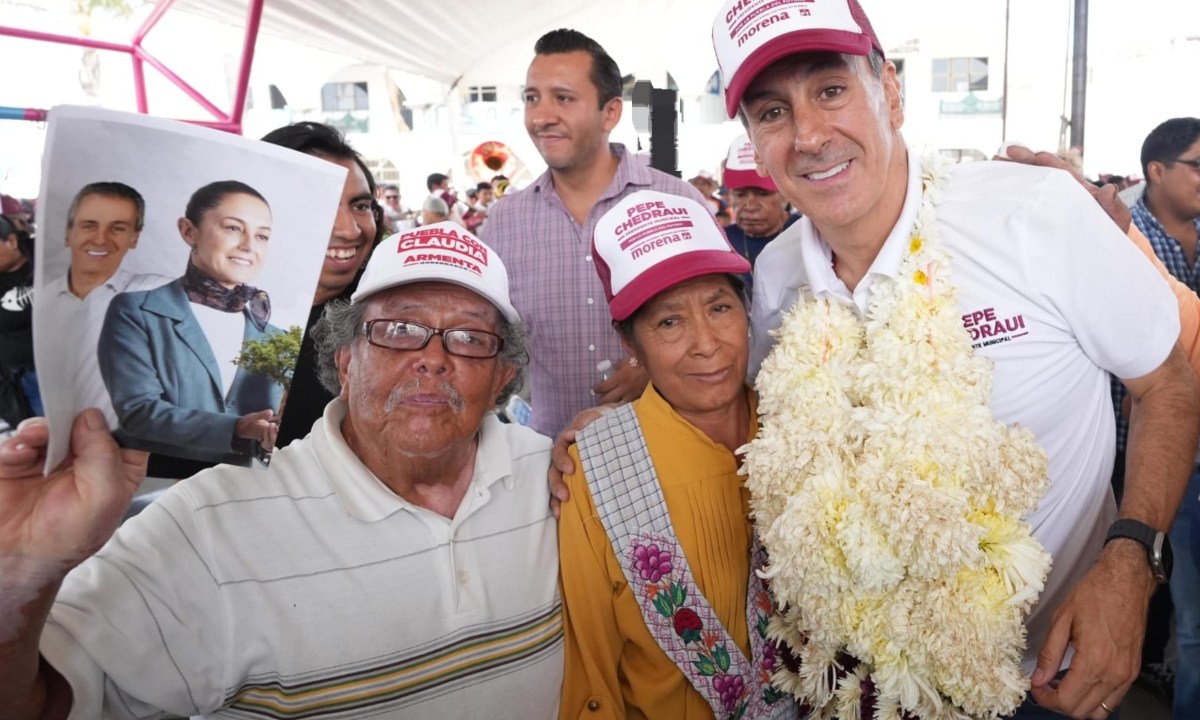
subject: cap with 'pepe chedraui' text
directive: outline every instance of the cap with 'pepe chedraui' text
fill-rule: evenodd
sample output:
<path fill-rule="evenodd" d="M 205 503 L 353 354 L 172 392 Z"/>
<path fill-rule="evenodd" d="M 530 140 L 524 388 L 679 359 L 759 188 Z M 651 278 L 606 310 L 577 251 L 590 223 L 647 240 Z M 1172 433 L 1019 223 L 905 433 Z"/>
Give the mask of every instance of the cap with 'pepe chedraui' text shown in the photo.
<path fill-rule="evenodd" d="M 735 117 L 743 94 L 756 76 L 777 60 L 792 54 L 823 51 L 865 56 L 873 49 L 884 55 L 881 45 L 864 11 L 856 0 L 728 0 L 713 21 L 713 43 L 724 87 L 728 117 Z"/>
<path fill-rule="evenodd" d="M 731 247 L 723 231 L 706 207 L 689 198 L 652 191 L 639 191 L 628 196 L 602 216 L 597 224 L 592 246 L 596 269 L 604 287 L 612 317 L 619 321 L 626 319 L 642 305 L 659 293 L 681 282 L 704 275 L 718 273 L 742 274 L 751 271 L 750 263 Z"/>

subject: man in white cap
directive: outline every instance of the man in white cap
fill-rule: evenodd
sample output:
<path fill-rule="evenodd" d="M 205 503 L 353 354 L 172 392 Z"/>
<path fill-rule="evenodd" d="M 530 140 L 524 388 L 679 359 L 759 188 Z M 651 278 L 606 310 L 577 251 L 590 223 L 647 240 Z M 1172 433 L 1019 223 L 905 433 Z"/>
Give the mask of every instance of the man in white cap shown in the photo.
<path fill-rule="evenodd" d="M 856 0 L 730 1 L 721 8 L 712 30 L 730 117 L 740 115 L 756 148 L 759 165 L 805 217 L 766 248 L 757 263 L 753 325 L 752 373 L 772 349 L 774 329 L 788 330 L 784 310 L 810 302 L 849 309 L 861 324 L 893 296 L 873 290 L 923 284 L 928 293 L 953 292 L 942 317 L 970 337 L 972 352 L 995 363 L 989 407 L 995 421 L 1028 428 L 1049 456 L 1049 489 L 1026 520 L 1054 563 L 1028 624 L 1028 646 L 1023 663 L 1038 707 L 1022 707 L 1015 717 L 1106 717 L 1118 706 L 1136 674 L 1147 603 L 1155 584 L 1170 574 L 1164 539 L 1190 472 L 1198 429 L 1194 378 L 1176 342 L 1180 331 L 1176 307 L 1164 282 L 1068 175 L 1007 163 L 970 163 L 945 172 L 923 167 L 899 133 L 904 115 L 896 73 Z M 1105 370 L 1123 379 L 1135 399 L 1125 496 L 1118 512 L 1109 489 L 1114 434 Z M 926 272 L 898 275 L 905 261 L 924 248 L 939 252 L 937 281 Z M 919 325 L 891 330 L 920 336 Z M 821 343 L 812 336 L 798 345 Z"/>
<path fill-rule="evenodd" d="M 735 222 L 724 229 L 731 245 L 753 266 L 757 257 L 768 244 L 800 218 L 790 211 L 789 204 L 782 196 L 771 178 L 758 172 L 752 143 L 745 134 L 731 142 L 723 173 L 723 184 L 731 191 L 731 201 Z M 745 277 L 748 292 L 752 293 L 752 274 Z"/>
<path fill-rule="evenodd" d="M 502 424 L 490 410 L 519 384 L 525 366 L 524 329 L 509 299 L 505 267 L 491 249 L 457 225 L 444 223 L 396 235 L 375 250 L 351 302 L 330 303 L 317 327 L 321 378 L 336 395 L 309 436 L 276 452 L 269 472 L 219 466 L 178 485 L 113 535 L 145 464 L 144 455 L 118 450 L 94 408 L 78 417 L 72 435 L 73 464 L 43 478 L 37 473 L 46 425 L 25 426 L 0 451 L 0 718 L 195 716 L 483 717 L 548 718 L 557 713 L 563 659 L 555 527 L 544 482 L 550 442 L 526 428 Z"/>

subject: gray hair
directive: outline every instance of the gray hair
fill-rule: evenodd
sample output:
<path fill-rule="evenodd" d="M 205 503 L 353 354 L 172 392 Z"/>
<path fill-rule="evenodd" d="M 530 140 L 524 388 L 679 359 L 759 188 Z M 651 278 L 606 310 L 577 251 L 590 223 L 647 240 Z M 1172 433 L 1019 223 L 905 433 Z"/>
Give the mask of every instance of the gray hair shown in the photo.
<path fill-rule="evenodd" d="M 123 183 L 112 181 L 104 181 L 87 184 L 77 192 L 69 206 L 67 216 L 67 230 L 70 231 L 73 227 L 79 206 L 86 197 L 94 195 L 126 200 L 133 204 L 136 212 L 134 229 L 139 232 L 143 230 L 145 211 L 145 202 L 143 196 L 135 189 Z"/>
<path fill-rule="evenodd" d="M 430 195 L 425 199 L 422 210 L 445 217 L 449 215 L 449 207 L 445 200 L 435 195 Z"/>
<path fill-rule="evenodd" d="M 340 349 L 349 347 L 356 337 L 365 317 L 365 302 L 352 303 L 344 300 L 335 300 L 326 304 L 321 316 L 310 332 L 312 336 L 317 355 L 317 373 L 322 386 L 336 397 L 342 390 L 336 362 L 336 354 Z M 498 357 L 500 362 L 515 369 L 514 378 L 503 387 L 495 401 L 497 405 L 502 405 L 523 386 L 529 363 L 527 347 L 527 329 L 523 322 L 511 322 L 500 315 L 499 334 L 503 340 L 503 349 Z"/>

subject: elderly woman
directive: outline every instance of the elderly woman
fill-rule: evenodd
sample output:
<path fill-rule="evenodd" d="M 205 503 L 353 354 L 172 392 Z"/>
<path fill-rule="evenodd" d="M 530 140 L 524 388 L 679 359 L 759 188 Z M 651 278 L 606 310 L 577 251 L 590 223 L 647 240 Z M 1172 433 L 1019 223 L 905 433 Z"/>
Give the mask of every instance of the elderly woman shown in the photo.
<path fill-rule="evenodd" d="M 795 717 L 794 706 L 769 687 L 769 673 L 775 660 L 764 639 L 770 602 L 762 583 L 755 575 L 753 534 L 735 452 L 757 431 L 754 394 L 746 384 L 749 325 L 740 274 L 749 271 L 748 262 L 731 248 L 708 209 L 686 198 L 645 191 L 630 195 L 599 220 L 593 244 L 594 262 L 605 286 L 614 323 L 633 362 L 644 366 L 651 380 L 641 399 L 613 411 L 581 432 L 571 453 L 577 472 L 565 478 L 572 498 L 563 505 L 559 530 L 567 660 L 560 717 L 741 718 Z"/>
<path fill-rule="evenodd" d="M 269 323 L 270 302 L 266 292 L 249 284 L 259 275 L 266 262 L 272 222 L 271 210 L 259 191 L 237 180 L 213 182 L 194 192 L 178 225 L 182 239 L 192 248 L 184 276 L 155 290 L 121 293 L 110 304 L 98 346 L 101 373 L 120 423 L 116 434 L 126 446 L 203 461 L 247 464 L 253 456 L 271 451 L 275 436 L 274 414 L 282 395 L 282 387 L 272 378 L 243 370 L 233 363 L 245 342 L 265 338 L 283 331 Z"/>

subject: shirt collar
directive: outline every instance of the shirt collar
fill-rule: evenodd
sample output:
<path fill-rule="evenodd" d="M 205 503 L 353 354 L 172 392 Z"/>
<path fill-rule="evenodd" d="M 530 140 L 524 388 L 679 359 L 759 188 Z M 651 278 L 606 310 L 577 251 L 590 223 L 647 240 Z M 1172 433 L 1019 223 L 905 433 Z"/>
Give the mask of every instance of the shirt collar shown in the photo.
<path fill-rule="evenodd" d="M 814 296 L 830 295 L 846 300 L 870 297 L 865 292 L 874 276 L 895 277 L 903 260 L 911 231 L 916 221 L 921 199 L 921 164 L 918 157 L 908 148 L 908 182 L 905 199 L 900 215 L 863 279 L 852 294 L 834 271 L 832 250 L 822 239 L 809 218 L 805 217 L 799 221 L 801 254 L 807 273 L 810 287 Z"/>
<path fill-rule="evenodd" d="M 116 293 L 122 292 L 129 284 L 133 276 L 131 272 L 119 267 L 115 273 L 89 293 L 88 297 L 100 287 L 104 287 Z M 88 298 L 79 298 L 72 293 L 69 288 L 69 271 L 56 281 L 54 292 L 58 295 L 69 295 L 73 298 L 82 301 Z"/>
<path fill-rule="evenodd" d="M 725 448 L 712 441 L 708 436 L 685 419 L 658 393 L 653 383 L 649 383 L 638 401 L 638 412 L 645 414 L 648 419 L 657 418 L 664 427 L 676 428 L 679 432 L 691 434 L 698 438 L 704 443 L 724 451 Z M 747 394 L 749 413 L 748 442 L 756 437 L 758 430 L 757 396 L 747 385 L 744 390 Z"/>
<path fill-rule="evenodd" d="M 597 201 L 601 201 L 620 195 L 628 185 L 633 185 L 649 187 L 652 183 L 652 176 L 649 166 L 638 157 L 628 152 L 627 148 L 622 143 L 608 143 L 609 152 L 620 160 L 616 173 Z M 551 170 L 547 169 L 532 186 L 536 193 L 546 192 L 557 197 Z"/>
<path fill-rule="evenodd" d="M 314 425 L 310 440 L 314 444 L 317 460 L 348 515 L 364 522 L 375 522 L 385 519 L 400 510 L 415 510 L 416 506 L 396 494 L 366 467 L 345 442 L 341 429 L 348 407 L 344 401 L 336 399 L 327 404 L 321 420 Z M 497 481 L 504 480 L 506 489 L 513 488 L 512 460 L 500 421 L 490 412 L 482 422 L 471 484 L 472 489 L 488 488 Z"/>

